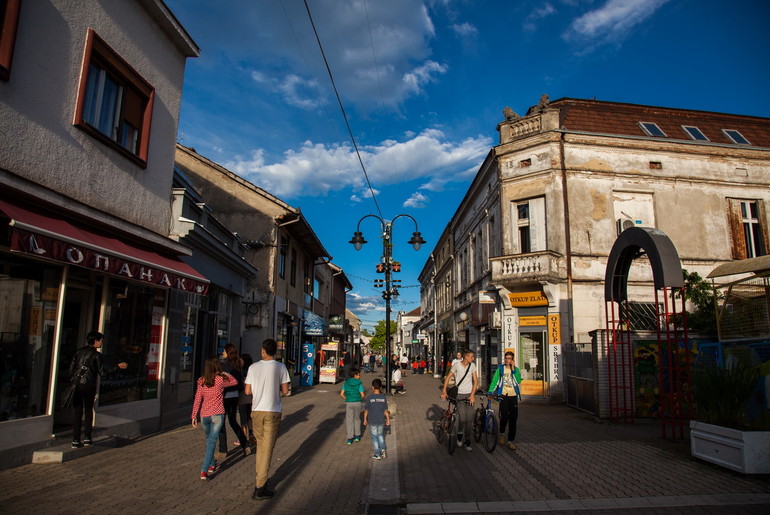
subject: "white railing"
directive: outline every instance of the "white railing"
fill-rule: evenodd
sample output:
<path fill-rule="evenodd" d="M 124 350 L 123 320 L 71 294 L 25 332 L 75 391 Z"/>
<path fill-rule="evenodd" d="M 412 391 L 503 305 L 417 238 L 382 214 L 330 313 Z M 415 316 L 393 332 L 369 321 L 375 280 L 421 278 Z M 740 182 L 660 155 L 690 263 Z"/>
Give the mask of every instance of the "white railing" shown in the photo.
<path fill-rule="evenodd" d="M 539 252 L 490 258 L 492 269 L 492 281 L 499 283 L 522 282 L 536 280 L 558 280 L 562 275 L 559 270 L 562 259 L 560 255 L 550 251 Z"/>

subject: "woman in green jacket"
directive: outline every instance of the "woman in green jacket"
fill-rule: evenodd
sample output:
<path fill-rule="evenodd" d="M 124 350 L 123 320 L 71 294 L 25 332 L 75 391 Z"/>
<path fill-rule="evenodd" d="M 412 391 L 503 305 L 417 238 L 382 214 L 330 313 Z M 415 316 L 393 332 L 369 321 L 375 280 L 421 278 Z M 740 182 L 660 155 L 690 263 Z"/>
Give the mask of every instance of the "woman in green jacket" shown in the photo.
<path fill-rule="evenodd" d="M 517 446 L 514 442 L 518 415 L 518 403 L 520 392 L 521 373 L 519 368 L 515 366 L 514 353 L 508 350 L 504 357 L 504 363 L 497 368 L 490 384 L 488 392 L 503 396 L 502 397 L 499 414 L 500 422 L 500 432 L 499 441 L 501 445 L 507 445 L 509 449 L 516 450 Z M 508 427 L 508 436 L 506 442 L 505 431 L 507 425 Z"/>

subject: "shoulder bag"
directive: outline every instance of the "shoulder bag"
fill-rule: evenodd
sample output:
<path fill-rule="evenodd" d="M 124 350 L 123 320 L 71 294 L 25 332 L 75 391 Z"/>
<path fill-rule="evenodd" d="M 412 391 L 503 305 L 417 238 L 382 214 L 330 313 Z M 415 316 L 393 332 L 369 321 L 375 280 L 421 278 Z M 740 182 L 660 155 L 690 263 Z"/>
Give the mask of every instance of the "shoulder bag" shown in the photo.
<path fill-rule="evenodd" d="M 71 378 L 70 382 L 63 392 L 62 396 L 61 407 L 64 408 L 71 408 L 74 403 L 74 396 L 78 385 L 80 381 L 88 369 L 84 364 L 77 373 Z"/>
<path fill-rule="evenodd" d="M 470 370 L 472 363 L 470 363 L 467 368 L 464 375 L 462 377 L 459 382 L 457 382 L 455 386 L 450 387 L 447 391 L 448 396 L 456 399 L 459 392 L 459 386 L 465 378 Z"/>

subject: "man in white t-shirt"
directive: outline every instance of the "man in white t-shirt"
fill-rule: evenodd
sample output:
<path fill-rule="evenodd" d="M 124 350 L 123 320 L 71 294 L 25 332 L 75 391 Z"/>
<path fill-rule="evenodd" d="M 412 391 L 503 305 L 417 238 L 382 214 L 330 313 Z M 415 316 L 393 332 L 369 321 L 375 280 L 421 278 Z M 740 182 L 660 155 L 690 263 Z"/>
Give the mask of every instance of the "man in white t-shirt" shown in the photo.
<path fill-rule="evenodd" d="M 462 360 L 453 364 L 444 381 L 441 397 L 443 399 L 447 399 L 447 390 L 448 384 L 453 376 L 455 379 L 455 384 L 458 388 L 457 401 L 457 409 L 459 421 L 459 428 L 457 437 L 459 446 L 464 441 L 466 450 L 471 451 L 470 437 L 472 433 L 472 426 L 474 413 L 473 406 L 475 399 L 475 393 L 478 387 L 478 381 L 477 368 L 474 362 L 475 358 L 475 354 L 472 350 L 466 349 L 462 354 Z M 464 399 L 468 399 L 468 403 L 460 401 Z"/>
<path fill-rule="evenodd" d="M 274 497 L 274 492 L 268 490 L 266 486 L 273 449 L 277 439 L 282 410 L 282 396 L 289 396 L 289 374 L 284 364 L 274 359 L 277 349 L 277 342 L 272 339 L 267 339 L 262 343 L 261 360 L 254 363 L 249 367 L 245 383 L 245 395 L 253 395 L 251 413 L 254 434 L 257 442 L 256 457 L 256 477 L 255 488 L 251 498 L 259 500 L 268 499 Z"/>

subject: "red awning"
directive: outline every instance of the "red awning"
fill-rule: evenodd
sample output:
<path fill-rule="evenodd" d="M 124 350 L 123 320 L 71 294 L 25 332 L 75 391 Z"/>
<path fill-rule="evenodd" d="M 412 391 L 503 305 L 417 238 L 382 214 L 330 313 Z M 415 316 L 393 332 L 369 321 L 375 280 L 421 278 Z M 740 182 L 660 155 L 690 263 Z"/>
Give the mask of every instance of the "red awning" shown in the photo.
<path fill-rule="evenodd" d="M 11 236 L 11 250 L 70 264 L 126 278 L 203 295 L 207 294 L 209 280 L 189 266 L 175 257 L 164 256 L 154 252 L 142 249 L 110 236 L 93 231 L 83 224 L 35 212 L 7 201 L 0 200 L 0 210 L 10 218 Z"/>

